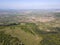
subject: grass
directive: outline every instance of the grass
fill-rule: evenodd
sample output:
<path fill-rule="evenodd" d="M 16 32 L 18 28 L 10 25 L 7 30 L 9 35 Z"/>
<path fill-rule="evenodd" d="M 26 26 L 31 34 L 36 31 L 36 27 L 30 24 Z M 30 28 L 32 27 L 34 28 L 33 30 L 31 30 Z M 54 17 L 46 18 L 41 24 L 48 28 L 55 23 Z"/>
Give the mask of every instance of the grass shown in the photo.
<path fill-rule="evenodd" d="M 48 44 L 55 45 L 59 45 L 60 43 L 59 44 L 60 40 L 59 42 L 60 38 L 60 33 L 59 32 L 60 28 L 56 27 L 58 28 L 56 28 L 51 25 L 50 24 L 52 23 L 48 23 L 48 25 L 45 23 L 46 24 L 42 23 L 41 25 L 41 23 L 38 25 L 37 25 L 34 23 L 21 23 L 18 25 L 14 25 L 10 26 L 12 25 L 8 26 L 0 26 L 0 31 L 5 31 L 3 32 L 6 34 L 11 35 L 11 37 L 15 37 L 19 40 L 25 45 L 50 45 Z M 55 30 L 55 29 L 59 31 L 56 33 L 52 31 L 53 32 L 47 32 L 43 30 L 47 30 L 45 29 L 49 29 L 52 30 L 50 29 Z M 0 33 L 1 33 L 2 32 L 0 32 Z M 2 37 L 2 36 L 1 35 L 1 37 Z M 6 35 L 6 37 L 7 37 L 7 36 Z M 10 37 L 9 36 L 9 38 L 10 38 Z M 6 39 L 6 38 L 5 37 L 5 39 Z"/>
<path fill-rule="evenodd" d="M 6 34 L 10 34 L 11 36 L 16 37 L 24 43 L 24 45 L 38 45 L 39 43 L 42 39 L 42 37 L 40 37 L 34 32 L 34 28 L 36 27 L 32 27 L 35 25 L 32 23 L 25 23 L 25 25 L 20 25 L 22 24 L 10 26 L 0 26 L 0 31 L 5 31 Z"/>

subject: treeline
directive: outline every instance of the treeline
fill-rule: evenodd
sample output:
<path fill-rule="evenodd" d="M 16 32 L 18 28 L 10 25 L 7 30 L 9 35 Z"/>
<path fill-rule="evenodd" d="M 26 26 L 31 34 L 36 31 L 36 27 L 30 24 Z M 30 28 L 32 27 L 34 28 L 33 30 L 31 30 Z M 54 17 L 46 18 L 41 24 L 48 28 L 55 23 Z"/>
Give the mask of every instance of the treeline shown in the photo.
<path fill-rule="evenodd" d="M 8 23 L 10 24 L 6 23 L 8 24 L 0 24 L 0 26 L 11 26 L 21 24 L 19 23 Z"/>

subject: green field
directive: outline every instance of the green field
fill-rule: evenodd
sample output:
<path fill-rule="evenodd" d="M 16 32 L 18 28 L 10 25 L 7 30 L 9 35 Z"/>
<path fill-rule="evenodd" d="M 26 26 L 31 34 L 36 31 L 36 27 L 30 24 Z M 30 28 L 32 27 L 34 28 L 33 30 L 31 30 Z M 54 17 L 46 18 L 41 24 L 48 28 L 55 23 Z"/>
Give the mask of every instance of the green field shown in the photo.
<path fill-rule="evenodd" d="M 60 35 L 59 30 L 60 32 L 60 25 L 59 27 L 60 23 L 59 25 L 57 24 L 59 26 L 55 27 L 54 26 L 56 23 L 52 22 L 50 23 L 38 23 L 38 25 L 35 23 L 20 23 L 16 25 L 12 24 L 13 25 L 0 26 L 0 45 L 60 45 Z M 49 31 L 46 30 L 51 30 Z"/>

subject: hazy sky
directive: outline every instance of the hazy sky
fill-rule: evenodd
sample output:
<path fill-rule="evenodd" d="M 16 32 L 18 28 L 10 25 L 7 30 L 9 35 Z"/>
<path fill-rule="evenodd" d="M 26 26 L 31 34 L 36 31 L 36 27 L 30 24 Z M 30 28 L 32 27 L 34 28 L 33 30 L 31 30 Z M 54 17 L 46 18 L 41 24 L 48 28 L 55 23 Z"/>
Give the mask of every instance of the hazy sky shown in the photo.
<path fill-rule="evenodd" d="M 0 0 L 0 9 L 60 9 L 60 0 Z"/>

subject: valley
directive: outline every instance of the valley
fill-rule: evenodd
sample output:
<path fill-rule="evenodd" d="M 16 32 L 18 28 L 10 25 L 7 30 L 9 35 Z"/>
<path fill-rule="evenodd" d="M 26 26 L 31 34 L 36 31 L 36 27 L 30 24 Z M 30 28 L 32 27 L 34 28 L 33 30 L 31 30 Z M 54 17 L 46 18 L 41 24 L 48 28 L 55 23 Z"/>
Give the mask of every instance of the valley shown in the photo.
<path fill-rule="evenodd" d="M 53 11 L 49 10 L 0 10 L 0 45 L 60 45 L 60 12 L 56 10 Z"/>

